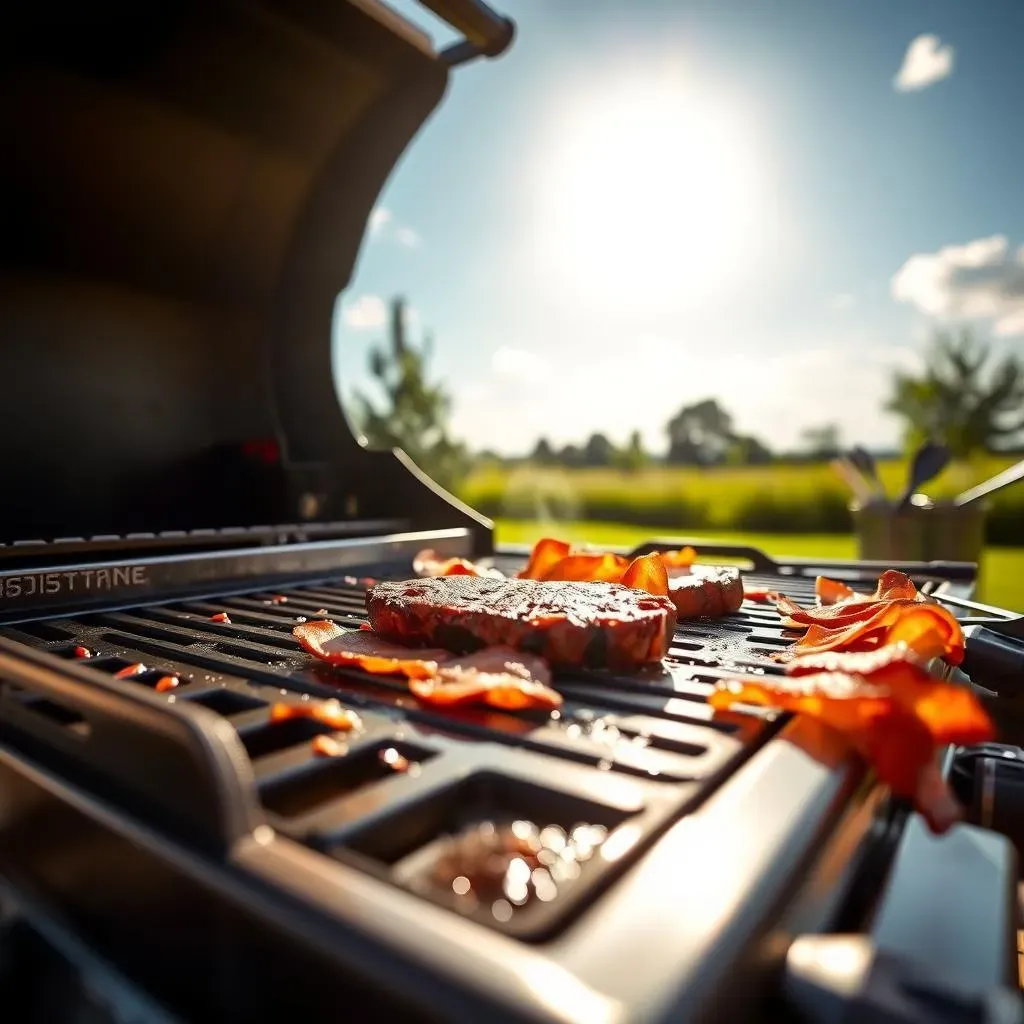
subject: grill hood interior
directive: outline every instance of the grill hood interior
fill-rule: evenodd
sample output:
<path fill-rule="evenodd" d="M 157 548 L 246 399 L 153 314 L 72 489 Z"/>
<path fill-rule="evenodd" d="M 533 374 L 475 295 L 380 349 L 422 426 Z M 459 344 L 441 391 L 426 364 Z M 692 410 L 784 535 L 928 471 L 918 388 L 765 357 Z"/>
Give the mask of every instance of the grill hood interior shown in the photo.
<path fill-rule="evenodd" d="M 9 16 L 0 58 L 0 120 L 8 143 L 0 169 L 0 425 L 4 500 L 0 504 L 0 542 L 28 539 L 406 515 L 422 528 L 469 524 L 486 545 L 490 524 L 459 506 L 392 453 L 367 453 L 354 439 L 340 408 L 332 377 L 331 328 L 334 303 L 351 275 L 373 204 L 398 158 L 445 93 L 450 65 L 423 36 L 372 0 L 271 0 L 243 3 L 205 1 L 157 5 L 114 3 L 28 5 Z M 281 458 L 267 459 L 268 441 L 275 442 Z"/>

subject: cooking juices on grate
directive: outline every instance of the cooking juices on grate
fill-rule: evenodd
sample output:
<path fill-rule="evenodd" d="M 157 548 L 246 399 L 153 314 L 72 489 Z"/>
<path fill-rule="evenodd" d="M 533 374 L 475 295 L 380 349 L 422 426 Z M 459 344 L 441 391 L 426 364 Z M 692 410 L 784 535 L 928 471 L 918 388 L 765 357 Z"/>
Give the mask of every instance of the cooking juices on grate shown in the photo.
<path fill-rule="evenodd" d="M 395 882 L 418 894 L 494 927 L 509 929 L 524 935 L 535 934 L 563 911 L 562 903 L 614 861 L 617 850 L 628 844 L 612 842 L 617 835 L 629 838 L 631 811 L 492 771 L 482 771 L 437 791 L 343 838 L 343 848 L 376 863 Z"/>
<path fill-rule="evenodd" d="M 412 887 L 429 895 L 434 891 L 454 894 L 456 907 L 461 910 L 488 908 L 498 922 L 509 921 L 517 909 L 528 907 L 535 901 L 550 902 L 557 899 L 560 888 L 580 877 L 582 865 L 591 858 L 609 834 L 604 826 L 579 823 L 567 831 L 558 825 L 540 826 L 534 821 L 516 820 L 510 823 L 478 822 L 440 841 L 438 853 L 430 865 L 410 882 Z"/>

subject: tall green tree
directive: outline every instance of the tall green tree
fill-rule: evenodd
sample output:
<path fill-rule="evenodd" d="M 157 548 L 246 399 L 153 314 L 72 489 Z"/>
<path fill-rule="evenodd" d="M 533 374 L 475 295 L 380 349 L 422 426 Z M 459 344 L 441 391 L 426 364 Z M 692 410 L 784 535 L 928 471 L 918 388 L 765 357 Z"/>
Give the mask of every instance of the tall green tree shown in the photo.
<path fill-rule="evenodd" d="M 588 439 L 583 449 L 583 459 L 586 465 L 592 467 L 606 467 L 612 465 L 615 457 L 615 447 L 603 433 L 594 433 Z"/>
<path fill-rule="evenodd" d="M 578 468 L 582 467 L 586 464 L 583 450 L 579 446 L 572 444 L 568 444 L 562 448 L 558 454 L 557 461 L 562 465 L 571 468 Z"/>
<path fill-rule="evenodd" d="M 905 441 L 910 448 L 930 439 L 944 442 L 956 457 L 965 458 L 978 451 L 995 449 L 1024 431 L 1024 361 L 1012 354 L 992 363 L 990 346 L 980 343 L 968 329 L 955 334 L 938 333 L 929 351 L 924 372 L 920 374 L 897 372 L 894 377 L 891 395 L 885 408 L 903 419 Z"/>
<path fill-rule="evenodd" d="M 549 441 L 545 438 L 541 436 L 538 440 L 528 460 L 538 465 L 547 466 L 554 464 L 557 460 L 557 456 Z"/>
<path fill-rule="evenodd" d="M 708 465 L 721 462 L 735 436 L 732 418 L 714 399 L 707 399 L 684 407 L 669 422 L 666 428 L 669 444 L 666 460 L 673 464 L 699 464 Z"/>
<path fill-rule="evenodd" d="M 772 461 L 773 455 L 771 449 L 757 438 L 749 435 L 737 435 L 732 441 L 726 453 L 726 462 L 732 465 L 763 465 L 768 464 Z"/>
<path fill-rule="evenodd" d="M 402 448 L 418 466 L 444 487 L 451 489 L 458 484 L 468 471 L 470 461 L 464 446 L 451 438 L 449 431 L 451 399 L 443 384 L 429 381 L 427 369 L 432 350 L 433 340 L 428 334 L 418 348 L 408 339 L 406 302 L 400 297 L 391 301 L 387 340 L 372 346 L 369 358 L 369 368 L 383 398 L 381 404 L 358 390 L 354 395 L 354 420 L 373 448 Z"/>

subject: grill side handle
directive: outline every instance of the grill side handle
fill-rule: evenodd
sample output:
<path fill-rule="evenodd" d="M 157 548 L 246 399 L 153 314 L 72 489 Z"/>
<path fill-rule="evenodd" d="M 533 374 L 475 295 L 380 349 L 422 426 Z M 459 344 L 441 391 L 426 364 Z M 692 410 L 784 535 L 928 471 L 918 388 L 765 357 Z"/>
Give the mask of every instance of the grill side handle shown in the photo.
<path fill-rule="evenodd" d="M 683 546 L 692 546 L 702 555 L 722 556 L 734 560 L 743 560 L 750 563 L 750 571 L 775 575 L 804 576 L 818 575 L 824 572 L 834 572 L 840 575 L 854 571 L 861 572 L 868 570 L 877 571 L 878 575 L 888 569 L 896 569 L 911 575 L 934 577 L 947 581 L 973 583 L 977 575 L 977 564 L 968 562 L 924 561 L 839 560 L 789 557 L 774 559 L 757 548 L 703 540 L 674 537 L 670 538 L 654 538 L 639 545 L 628 554 L 631 558 L 657 551 L 677 549 Z"/>
<path fill-rule="evenodd" d="M 139 688 L 139 692 L 102 674 L 0 637 L 0 754 L 7 748 L 44 771 L 54 770 L 95 798 L 128 806 L 147 823 L 188 845 L 220 857 L 265 822 L 256 800 L 251 764 L 234 730 L 227 721 L 205 708 L 169 702 Z"/>
<path fill-rule="evenodd" d="M 749 561 L 752 572 L 771 574 L 779 574 L 781 567 L 777 562 L 759 549 L 747 546 L 713 542 L 701 539 L 673 538 L 669 539 L 653 538 L 638 546 L 629 553 L 628 558 L 635 558 L 652 552 L 678 549 L 684 546 L 691 546 L 698 550 L 701 555 L 724 556 L 734 560 Z"/>
<path fill-rule="evenodd" d="M 511 19 L 504 17 L 481 0 L 420 0 L 421 4 L 465 36 L 464 42 L 450 48 L 442 54 L 448 65 L 463 63 L 476 56 L 497 57 L 510 47 L 514 37 L 515 27 Z"/>

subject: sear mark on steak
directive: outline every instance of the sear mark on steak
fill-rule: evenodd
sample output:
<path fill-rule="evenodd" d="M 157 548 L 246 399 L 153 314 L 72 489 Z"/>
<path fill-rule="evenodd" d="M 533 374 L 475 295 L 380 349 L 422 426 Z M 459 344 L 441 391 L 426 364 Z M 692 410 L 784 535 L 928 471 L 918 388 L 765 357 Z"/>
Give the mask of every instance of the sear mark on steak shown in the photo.
<path fill-rule="evenodd" d="M 453 576 L 376 584 L 367 594 L 367 609 L 373 629 L 382 636 L 401 643 L 438 645 L 460 653 L 495 645 L 505 645 L 543 657 L 555 666 L 634 670 L 660 661 L 669 648 L 676 620 L 675 607 L 670 599 L 616 584 L 600 582 L 562 582 Z"/>

